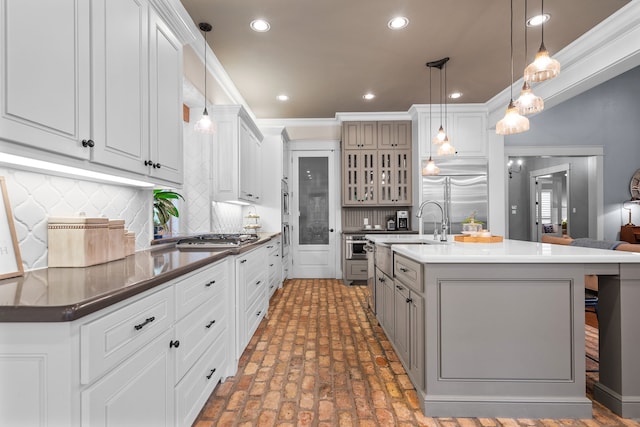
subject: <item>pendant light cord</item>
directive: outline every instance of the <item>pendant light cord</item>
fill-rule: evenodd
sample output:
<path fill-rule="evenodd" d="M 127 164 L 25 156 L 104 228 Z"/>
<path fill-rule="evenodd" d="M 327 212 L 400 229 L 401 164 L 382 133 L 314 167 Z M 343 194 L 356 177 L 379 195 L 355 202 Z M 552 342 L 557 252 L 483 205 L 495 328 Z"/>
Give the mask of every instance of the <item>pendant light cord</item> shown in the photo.
<path fill-rule="evenodd" d="M 448 125 L 447 104 L 447 95 L 446 91 L 447 85 L 447 72 L 446 70 L 447 66 L 445 61 L 444 68 L 444 87 L 443 91 L 444 101 L 445 124 L 446 129 L 449 130 Z"/>
<path fill-rule="evenodd" d="M 432 67 L 429 67 L 429 108 L 430 106 L 429 113 L 429 144 L 430 144 L 429 148 L 429 152 L 430 156 L 429 158 L 431 161 L 432 151 L 432 147 L 431 134 L 430 134 L 432 127 Z"/>
<path fill-rule="evenodd" d="M 525 0 L 525 4 L 524 23 L 525 32 L 524 37 L 525 44 L 524 55 L 524 59 L 525 69 L 527 64 L 528 50 L 528 40 L 527 36 L 528 30 L 527 22 L 528 8 L 528 0 Z"/>
<path fill-rule="evenodd" d="M 511 0 L 510 5 L 510 44 L 511 66 L 511 80 L 510 91 L 511 103 L 513 100 L 513 81 L 514 71 L 513 48 L 513 0 Z"/>
<path fill-rule="evenodd" d="M 205 45 L 204 48 L 204 84 L 205 82 L 204 89 L 204 104 L 205 110 L 207 107 L 207 34 L 205 31 L 204 36 Z"/>

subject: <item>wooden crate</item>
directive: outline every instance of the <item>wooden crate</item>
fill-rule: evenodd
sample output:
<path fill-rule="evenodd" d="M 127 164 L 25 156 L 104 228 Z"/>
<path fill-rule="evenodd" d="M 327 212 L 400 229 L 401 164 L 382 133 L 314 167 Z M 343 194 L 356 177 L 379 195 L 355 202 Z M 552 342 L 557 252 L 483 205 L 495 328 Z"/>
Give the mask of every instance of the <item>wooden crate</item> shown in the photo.
<path fill-rule="evenodd" d="M 466 235 L 455 235 L 453 239 L 457 242 L 470 243 L 498 243 L 503 241 L 503 236 L 494 236 L 486 237 Z"/>

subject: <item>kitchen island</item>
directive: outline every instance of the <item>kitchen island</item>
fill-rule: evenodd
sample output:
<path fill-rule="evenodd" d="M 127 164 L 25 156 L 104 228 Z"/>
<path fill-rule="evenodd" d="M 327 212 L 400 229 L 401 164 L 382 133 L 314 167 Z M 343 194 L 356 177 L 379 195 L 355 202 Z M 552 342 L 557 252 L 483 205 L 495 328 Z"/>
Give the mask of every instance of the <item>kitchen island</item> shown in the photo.
<path fill-rule="evenodd" d="M 592 403 L 585 395 L 584 276 L 590 273 L 599 275 L 600 379 L 595 388 L 595 398 L 621 416 L 631 418 L 640 417 L 640 348 L 636 335 L 640 322 L 640 311 L 635 307 L 640 300 L 640 254 L 508 240 L 500 243 L 469 243 L 439 242 L 425 236 L 412 240 L 407 236 L 366 236 L 377 245 L 391 245 L 393 253 L 393 278 L 383 274 L 382 282 L 393 280 L 393 293 L 375 294 L 387 301 L 376 302 L 377 315 L 416 388 L 426 415 L 440 417 L 591 418 Z"/>

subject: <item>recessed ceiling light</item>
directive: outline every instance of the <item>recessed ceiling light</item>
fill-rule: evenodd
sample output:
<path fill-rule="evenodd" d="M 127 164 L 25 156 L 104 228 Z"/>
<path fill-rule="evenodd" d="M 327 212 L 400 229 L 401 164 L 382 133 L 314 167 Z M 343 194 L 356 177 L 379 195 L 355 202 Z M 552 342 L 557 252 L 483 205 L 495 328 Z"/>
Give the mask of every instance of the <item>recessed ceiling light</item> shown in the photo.
<path fill-rule="evenodd" d="M 375 95 L 372 93 L 368 93 L 364 95 L 363 94 L 363 99 L 367 100 L 371 100 L 375 98 Z"/>
<path fill-rule="evenodd" d="M 250 24 L 251 29 L 257 32 L 265 32 L 269 31 L 270 27 L 270 24 L 265 20 L 261 19 L 257 19 L 253 21 Z"/>
<path fill-rule="evenodd" d="M 395 30 L 404 28 L 408 25 L 409 21 L 408 18 L 399 16 L 400 17 L 395 17 L 391 19 L 388 23 L 388 27 L 391 29 Z"/>
<path fill-rule="evenodd" d="M 537 15 L 527 20 L 527 21 L 526 25 L 530 27 L 538 26 L 546 22 L 550 19 L 550 14 L 545 13 L 541 15 Z"/>
<path fill-rule="evenodd" d="M 290 98 L 287 95 L 283 94 L 282 94 L 275 97 L 280 101 L 286 101 Z"/>
<path fill-rule="evenodd" d="M 457 99 L 461 97 L 462 95 L 462 93 L 460 92 L 452 92 L 449 96 L 450 99 Z"/>

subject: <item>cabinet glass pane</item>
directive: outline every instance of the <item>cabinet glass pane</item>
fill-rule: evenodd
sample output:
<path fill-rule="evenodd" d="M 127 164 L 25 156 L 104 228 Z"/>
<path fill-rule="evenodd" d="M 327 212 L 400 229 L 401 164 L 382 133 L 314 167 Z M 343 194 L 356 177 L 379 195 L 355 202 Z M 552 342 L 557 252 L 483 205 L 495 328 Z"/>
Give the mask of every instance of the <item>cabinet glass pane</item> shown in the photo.
<path fill-rule="evenodd" d="M 299 185 L 298 191 L 299 197 L 299 225 L 300 229 L 299 236 L 299 245 L 308 245 L 329 244 L 329 212 L 328 207 L 329 203 L 328 172 L 328 158 L 324 157 L 301 157 L 299 160 L 299 175 L 298 179 Z"/>

